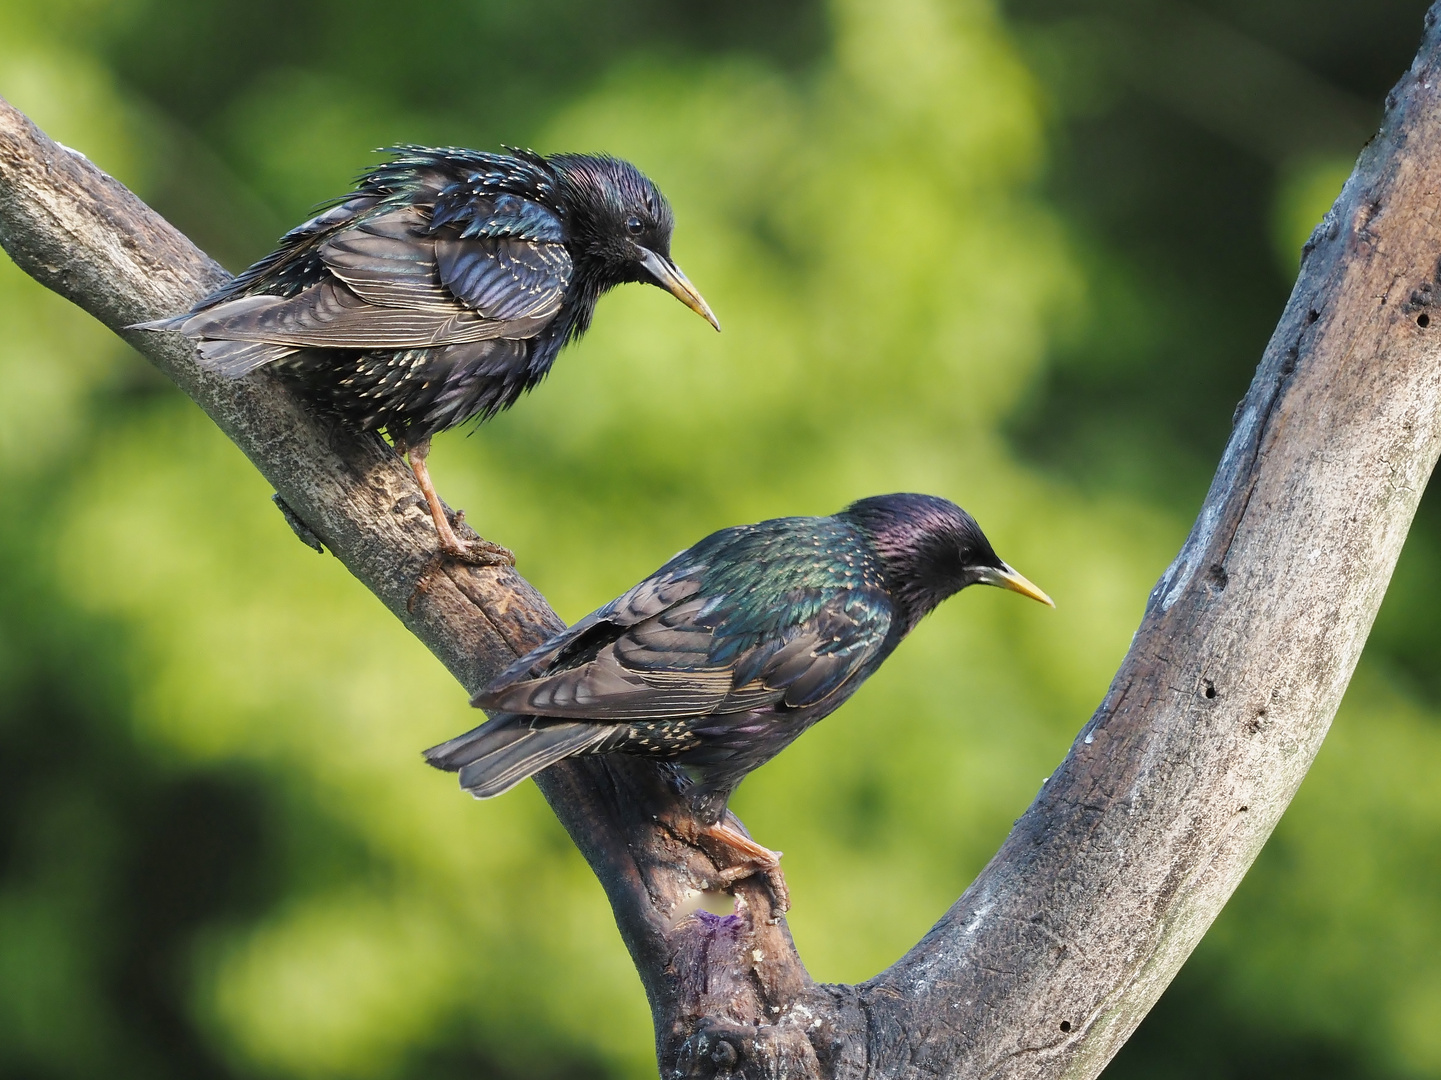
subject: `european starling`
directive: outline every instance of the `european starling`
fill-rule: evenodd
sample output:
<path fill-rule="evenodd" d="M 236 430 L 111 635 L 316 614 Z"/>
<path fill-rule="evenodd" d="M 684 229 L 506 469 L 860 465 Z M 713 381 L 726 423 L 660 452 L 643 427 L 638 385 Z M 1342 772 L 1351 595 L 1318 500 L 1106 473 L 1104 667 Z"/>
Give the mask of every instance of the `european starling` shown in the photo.
<path fill-rule="evenodd" d="M 561 347 L 587 330 L 600 295 L 618 283 L 645 282 L 663 287 L 719 329 L 711 309 L 670 258 L 673 213 L 660 190 L 631 164 L 610 157 L 566 154 L 544 157 L 526 150 L 500 154 L 461 149 L 406 146 L 360 180 L 355 193 L 285 235 L 275 250 L 183 315 L 139 325 L 142 329 L 178 331 L 197 341 L 204 367 L 234 379 L 269 363 L 298 379 L 307 398 L 365 431 L 384 431 L 409 462 L 433 515 L 443 552 L 477 563 L 514 560 L 502 547 L 461 543 L 430 480 L 425 461 L 432 435 L 476 417 L 480 422 L 504 410 L 545 377 Z"/>
<path fill-rule="evenodd" d="M 834 516 L 783 518 L 720 530 L 679 554 L 633 588 L 517 661 L 475 698 L 473 704 L 499 713 L 486 723 L 425 753 L 431 765 L 460 773 L 460 785 L 480 799 L 494 796 L 568 756 L 620 752 L 678 763 L 691 780 L 684 790 L 699 833 L 738 855 L 744 872 L 764 871 L 784 898 L 776 854 L 723 823 L 728 799 L 740 780 L 849 698 L 928 612 L 971 583 L 1001 586 L 1051 605 L 1050 598 L 1000 559 L 972 517 L 948 500 L 920 494 L 893 494 L 860 500 Z"/>

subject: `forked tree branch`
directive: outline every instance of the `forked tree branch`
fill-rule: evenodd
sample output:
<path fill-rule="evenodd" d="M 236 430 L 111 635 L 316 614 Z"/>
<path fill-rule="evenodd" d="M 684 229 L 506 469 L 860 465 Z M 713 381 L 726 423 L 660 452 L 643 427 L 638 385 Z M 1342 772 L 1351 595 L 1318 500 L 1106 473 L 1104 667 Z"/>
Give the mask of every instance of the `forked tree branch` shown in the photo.
<path fill-rule="evenodd" d="M 664 1076 L 1094 1078 L 1150 1008 L 1240 882 L 1309 768 L 1351 676 L 1441 445 L 1441 309 L 1431 316 L 1441 279 L 1441 42 L 1433 6 L 1419 58 L 1388 100 L 1386 122 L 1307 248 L 1301 276 L 1237 415 L 1231 438 L 1190 539 L 1152 593 L 1142 624 L 1105 700 L 988 867 L 927 936 L 889 970 L 856 987 L 813 984 L 759 880 L 739 882 L 735 915 L 684 914 L 696 892 L 716 883 L 717 866 L 681 836 L 671 792 L 650 764 L 621 757 L 560 764 L 537 778 L 545 796 L 603 883 L 654 1010 L 659 1063 Z M 124 332 L 125 325 L 183 310 L 225 278 L 222 270 L 117 182 L 52 141 L 0 100 L 0 241 L 23 269 L 124 336 L 203 407 L 269 480 L 293 513 L 472 691 L 562 623 L 515 571 L 448 565 L 427 575 L 435 536 L 409 472 L 377 438 L 355 436 L 307 412 L 273 376 L 227 382 L 200 371 L 191 345 L 176 336 Z"/>

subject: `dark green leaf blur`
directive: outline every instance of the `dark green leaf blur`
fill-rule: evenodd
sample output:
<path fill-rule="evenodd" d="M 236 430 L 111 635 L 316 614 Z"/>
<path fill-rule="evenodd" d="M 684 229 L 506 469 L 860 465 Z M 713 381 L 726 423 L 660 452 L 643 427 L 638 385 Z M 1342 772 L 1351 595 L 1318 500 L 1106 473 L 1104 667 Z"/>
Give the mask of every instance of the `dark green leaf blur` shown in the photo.
<path fill-rule="evenodd" d="M 1420 38 L 1423 0 L 913 0 L 703 4 L 639 0 L 440 0 L 421 6 L 358 0 L 0 0 L 0 93 L 144 196 L 232 269 L 242 268 L 395 141 L 611 152 L 633 159 L 668 192 L 678 220 L 673 252 L 726 326 L 719 336 L 658 290 L 627 286 L 602 301 L 594 330 L 529 398 L 492 424 L 439 437 L 431 462 L 439 488 L 573 620 L 715 527 L 769 516 L 829 512 L 862 495 L 903 489 L 945 494 L 975 513 L 1002 556 L 1056 597 L 1057 611 L 978 589 L 941 608 L 850 704 L 744 783 L 733 805 L 762 843 L 785 851 L 796 940 L 818 980 L 865 979 L 913 944 L 982 867 L 1102 696 L 1153 584 L 1186 534 L 1251 372 L 1290 288 L 1303 240 L 1330 203 Z M 455 682 L 337 563 L 296 543 L 253 469 L 199 411 L 107 332 L 0 261 L 0 1075 L 28 1080 L 600 1078 L 654 1075 L 647 1007 L 600 890 L 531 784 L 489 804 L 472 802 L 418 752 L 478 721 Z M 1441 501 L 1424 504 L 1356 679 L 1312 774 L 1232 904 L 1107 1075 L 1114 1078 L 1441 1078 Z"/>

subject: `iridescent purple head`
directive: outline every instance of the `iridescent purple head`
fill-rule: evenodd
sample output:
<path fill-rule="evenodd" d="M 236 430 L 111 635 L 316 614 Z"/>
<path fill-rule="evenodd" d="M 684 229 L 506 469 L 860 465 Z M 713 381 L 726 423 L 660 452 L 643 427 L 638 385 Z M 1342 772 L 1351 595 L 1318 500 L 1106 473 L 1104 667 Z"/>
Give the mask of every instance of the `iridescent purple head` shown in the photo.
<path fill-rule="evenodd" d="M 860 499 L 837 516 L 856 526 L 869 537 L 884 566 L 893 594 L 903 603 L 911 626 L 950 596 L 971 584 L 984 584 L 1007 588 L 1054 607 L 1048 596 L 998 557 L 974 518 L 949 500 L 924 494 L 902 493 Z"/>

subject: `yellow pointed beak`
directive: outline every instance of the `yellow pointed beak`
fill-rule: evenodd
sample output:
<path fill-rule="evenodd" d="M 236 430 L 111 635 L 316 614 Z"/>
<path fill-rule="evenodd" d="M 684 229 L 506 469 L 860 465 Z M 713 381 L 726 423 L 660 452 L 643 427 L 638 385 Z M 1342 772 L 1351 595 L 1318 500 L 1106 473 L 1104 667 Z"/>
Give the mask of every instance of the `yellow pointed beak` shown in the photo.
<path fill-rule="evenodd" d="M 656 283 L 673 295 L 688 307 L 709 322 L 718 331 L 722 328 L 705 300 L 674 263 L 647 248 L 638 247 L 641 263 Z"/>
<path fill-rule="evenodd" d="M 992 567 L 979 568 L 977 576 L 978 582 L 999 587 L 1013 591 L 1054 608 L 1056 604 L 1049 596 L 1022 575 L 1007 565 L 1003 564 L 1000 568 Z"/>

